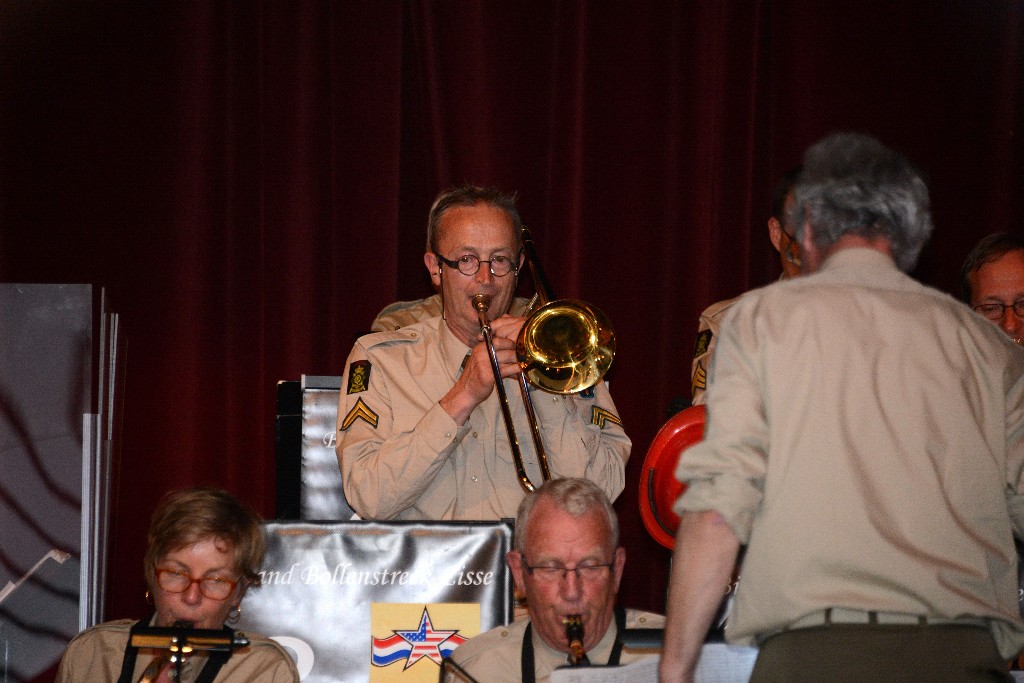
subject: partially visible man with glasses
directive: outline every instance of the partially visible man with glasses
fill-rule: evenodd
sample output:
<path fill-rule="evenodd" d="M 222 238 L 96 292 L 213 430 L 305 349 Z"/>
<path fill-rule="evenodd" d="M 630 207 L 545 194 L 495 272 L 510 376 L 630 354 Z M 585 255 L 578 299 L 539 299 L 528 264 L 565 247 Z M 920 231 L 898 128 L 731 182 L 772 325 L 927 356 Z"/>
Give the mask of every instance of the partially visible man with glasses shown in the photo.
<path fill-rule="evenodd" d="M 361 517 L 371 519 L 453 519 L 492 520 L 513 516 L 522 496 L 495 388 L 495 378 L 472 297 L 480 293 L 490 298 L 488 317 L 517 435 L 530 434 L 530 424 L 514 378 L 519 369 L 514 346 L 525 318 L 508 315 L 524 260 L 520 236 L 522 227 L 514 197 L 492 188 L 465 186 L 440 193 L 429 214 L 425 263 L 432 282 L 441 294 L 441 314 L 397 330 L 368 334 L 357 341 L 346 362 L 339 401 L 337 451 L 347 502 Z M 590 390 L 570 396 L 534 394 L 537 419 L 553 477 L 583 477 L 594 481 L 613 500 L 624 487 L 625 466 L 631 446 L 604 382 Z M 542 481 L 533 440 L 521 438 L 519 446 L 531 481 Z"/>
<path fill-rule="evenodd" d="M 84 683 L 125 680 L 164 683 L 174 671 L 167 649 L 131 647 L 130 639 L 135 627 L 180 627 L 223 630 L 233 637 L 230 625 L 238 621 L 247 587 L 258 584 L 265 544 L 259 516 L 226 492 L 202 487 L 171 492 L 160 502 L 152 518 L 144 564 L 147 583 L 146 599 L 154 605 L 154 614 L 147 620 L 137 621 L 125 619 L 103 623 L 82 632 L 71 642 L 59 666 L 57 683 Z M 227 652 L 194 651 L 181 662 L 181 683 L 204 681 L 231 681 L 235 683 L 298 683 L 297 668 L 288 653 L 272 639 L 247 630 L 245 635 L 250 645 Z"/>
<path fill-rule="evenodd" d="M 966 259 L 961 271 L 962 298 L 976 311 L 997 325 L 1018 344 L 1024 345 L 1024 238 L 1016 234 L 996 233 L 984 237 L 972 250 Z"/>
<path fill-rule="evenodd" d="M 582 646 L 587 664 L 626 664 L 646 654 L 624 648 L 621 639 L 623 628 L 662 628 L 665 620 L 659 615 L 616 607 L 615 602 L 626 559 L 624 548 L 619 546 L 618 520 L 605 494 L 591 482 L 582 479 L 556 479 L 545 483 L 521 502 L 516 518 L 514 549 L 506 555 L 518 596 L 525 599 L 528 615 L 473 638 L 457 648 L 451 657 L 456 666 L 446 680 L 474 680 L 490 683 L 548 680 L 553 670 L 568 663 L 570 647 L 565 620 L 572 616 L 580 616 L 583 625 Z"/>
<path fill-rule="evenodd" d="M 792 203 L 791 191 L 800 171 L 799 167 L 786 172 L 777 183 L 773 200 L 773 211 L 767 222 L 770 242 L 779 255 L 781 269 L 780 280 L 795 277 L 800 274 L 800 247 L 794 236 L 792 226 L 786 226 L 786 214 Z M 722 321 L 733 306 L 742 295 L 712 304 L 700 314 L 698 330 L 693 359 L 691 363 L 691 401 L 693 405 L 704 405 L 709 372 L 714 348 Z"/>

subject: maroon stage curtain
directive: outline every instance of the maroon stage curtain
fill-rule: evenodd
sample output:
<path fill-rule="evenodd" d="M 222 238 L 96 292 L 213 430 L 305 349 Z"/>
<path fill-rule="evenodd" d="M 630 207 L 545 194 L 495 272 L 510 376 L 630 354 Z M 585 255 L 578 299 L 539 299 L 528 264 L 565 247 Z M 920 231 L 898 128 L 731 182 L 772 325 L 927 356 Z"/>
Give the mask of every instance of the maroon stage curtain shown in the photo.
<path fill-rule="evenodd" d="M 268 516 L 273 515 L 275 383 L 304 374 L 340 374 L 351 343 L 385 304 L 430 293 L 422 262 L 426 212 L 436 191 L 462 180 L 517 190 L 556 294 L 586 299 L 604 309 L 617 327 L 620 348 L 610 383 L 634 447 L 626 490 L 618 502 L 628 557 L 623 602 L 663 611 L 668 553 L 648 538 L 639 521 L 636 490 L 642 459 L 672 397 L 689 393 L 689 366 L 699 312 L 710 303 L 775 279 L 780 271 L 765 230 L 773 185 L 809 144 L 834 129 L 869 131 L 918 162 L 932 182 L 937 232 L 915 274 L 927 283 L 955 292 L 960 261 L 973 243 L 989 231 L 1021 229 L 1022 130 L 1022 3 L 1007 0 L 616 2 L 551 1 L 499 2 L 61 2 L 51 0 L 0 4 L 0 281 L 87 282 L 107 287 L 127 337 L 126 395 L 108 617 L 144 614 L 141 562 L 149 516 L 157 497 L 170 488 L 206 483 L 227 487 Z"/>

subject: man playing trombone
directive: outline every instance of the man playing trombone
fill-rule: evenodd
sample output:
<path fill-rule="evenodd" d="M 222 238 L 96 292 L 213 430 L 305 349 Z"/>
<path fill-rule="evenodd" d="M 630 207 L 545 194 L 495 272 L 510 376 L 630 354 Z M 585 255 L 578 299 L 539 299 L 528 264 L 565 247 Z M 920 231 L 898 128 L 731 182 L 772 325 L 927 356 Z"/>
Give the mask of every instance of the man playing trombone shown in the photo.
<path fill-rule="evenodd" d="M 347 501 L 361 517 L 372 519 L 493 519 L 513 517 L 527 485 L 516 473 L 520 463 L 530 481 L 540 484 L 544 459 L 535 440 L 510 438 L 515 433 L 526 435 L 536 426 L 552 477 L 582 477 L 592 480 L 613 500 L 623 489 L 625 466 L 631 447 L 604 381 L 582 392 L 567 395 L 530 391 L 536 420 L 530 420 L 515 383 L 520 371 L 514 343 L 526 319 L 507 315 L 524 263 L 521 223 L 513 197 L 494 189 L 464 186 L 439 194 L 430 212 L 424 261 L 433 283 L 442 295 L 442 315 L 392 331 L 369 334 L 358 340 L 346 363 L 339 402 L 337 451 Z M 511 400 L 503 402 L 495 390 L 498 373 Z M 481 340 L 481 318 L 488 322 L 491 348 Z M 514 431 L 504 427 L 503 416 L 514 424 Z"/>

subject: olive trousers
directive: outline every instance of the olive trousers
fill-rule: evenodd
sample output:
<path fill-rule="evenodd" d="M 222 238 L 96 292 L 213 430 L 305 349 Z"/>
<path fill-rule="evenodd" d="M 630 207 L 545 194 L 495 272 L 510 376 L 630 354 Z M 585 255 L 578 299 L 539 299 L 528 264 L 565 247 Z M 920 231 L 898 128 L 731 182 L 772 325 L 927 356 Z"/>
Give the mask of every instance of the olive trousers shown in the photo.
<path fill-rule="evenodd" d="M 912 625 L 830 624 L 816 627 L 788 630 L 768 637 L 761 645 L 750 683 L 922 683 L 959 683 L 988 681 L 1013 682 L 1007 663 L 999 654 L 991 634 L 983 627 L 967 625 Z"/>

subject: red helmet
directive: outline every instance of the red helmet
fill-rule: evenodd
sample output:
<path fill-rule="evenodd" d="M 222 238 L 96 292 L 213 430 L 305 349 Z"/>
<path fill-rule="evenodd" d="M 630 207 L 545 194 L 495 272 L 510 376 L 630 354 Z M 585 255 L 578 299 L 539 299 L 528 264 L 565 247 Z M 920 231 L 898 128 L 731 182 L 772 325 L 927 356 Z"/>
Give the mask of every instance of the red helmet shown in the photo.
<path fill-rule="evenodd" d="M 681 518 L 672 510 L 675 503 L 686 487 L 675 478 L 675 471 L 680 456 L 683 451 L 702 440 L 706 416 L 706 408 L 702 405 L 688 407 L 672 417 L 661 427 L 651 444 L 644 459 L 640 482 L 639 499 L 641 516 L 646 529 L 657 542 L 669 549 L 674 548 L 675 534 Z"/>

